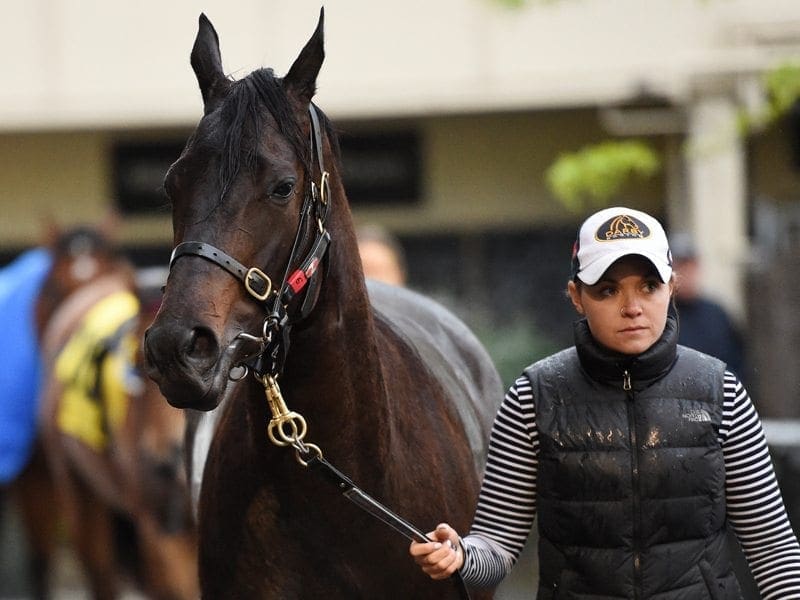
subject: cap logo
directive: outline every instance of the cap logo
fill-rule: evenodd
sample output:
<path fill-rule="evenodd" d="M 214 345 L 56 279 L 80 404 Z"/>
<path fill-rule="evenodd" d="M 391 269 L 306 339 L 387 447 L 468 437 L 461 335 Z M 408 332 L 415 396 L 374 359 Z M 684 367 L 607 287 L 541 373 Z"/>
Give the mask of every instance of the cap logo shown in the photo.
<path fill-rule="evenodd" d="M 603 223 L 596 231 L 595 236 L 596 240 L 601 241 L 612 241 L 624 239 L 645 239 L 650 237 L 650 230 L 643 222 L 629 215 L 619 215 Z"/>

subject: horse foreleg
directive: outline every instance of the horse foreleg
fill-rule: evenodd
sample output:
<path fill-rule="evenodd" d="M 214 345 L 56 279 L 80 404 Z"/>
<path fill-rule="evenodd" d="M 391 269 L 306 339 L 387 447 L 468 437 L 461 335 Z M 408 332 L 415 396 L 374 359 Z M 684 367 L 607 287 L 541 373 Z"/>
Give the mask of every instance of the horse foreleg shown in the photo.
<path fill-rule="evenodd" d="M 140 549 L 143 562 L 143 570 L 146 575 L 146 584 L 150 597 L 157 600 L 193 600 L 200 597 L 197 563 L 196 541 L 190 532 L 170 534 L 161 532 L 155 520 L 149 516 L 139 518 L 137 522 L 141 545 Z"/>
<path fill-rule="evenodd" d="M 113 517 L 107 506 L 80 482 L 76 482 L 74 489 L 76 495 L 74 508 L 76 512 L 76 526 L 72 531 L 75 548 L 86 573 L 94 600 L 112 600 L 119 596 L 119 588 L 117 567 Z"/>
<path fill-rule="evenodd" d="M 63 445 L 55 448 L 61 452 L 49 454 L 54 459 L 50 462 L 59 490 L 61 491 L 65 517 L 67 521 L 71 544 L 80 562 L 93 598 L 97 600 L 112 600 L 118 596 L 119 590 L 117 579 L 113 521 L 108 508 L 66 460 L 67 456 Z"/>
<path fill-rule="evenodd" d="M 25 469 L 14 482 L 11 491 L 14 501 L 18 508 L 29 546 L 28 571 L 34 597 L 38 600 L 50 598 L 49 580 L 53 558 L 57 544 L 57 530 L 61 513 L 61 507 L 51 472 L 40 443 L 37 443 L 32 457 Z"/>

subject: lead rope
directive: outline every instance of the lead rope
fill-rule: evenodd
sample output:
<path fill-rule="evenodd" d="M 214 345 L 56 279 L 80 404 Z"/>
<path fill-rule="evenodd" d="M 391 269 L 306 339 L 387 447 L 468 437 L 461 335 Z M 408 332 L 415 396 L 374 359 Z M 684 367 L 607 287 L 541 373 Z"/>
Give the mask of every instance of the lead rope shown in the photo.
<path fill-rule="evenodd" d="M 318 471 L 350 501 L 411 541 L 426 543 L 431 541 L 421 530 L 395 513 L 362 490 L 350 479 L 325 459 L 319 446 L 304 441 L 307 431 L 307 424 L 303 415 L 288 409 L 275 377 L 270 375 L 259 376 L 254 374 L 264 388 L 266 398 L 272 416 L 267 427 L 268 438 L 276 447 L 294 447 L 296 461 L 304 468 L 311 467 Z M 460 572 L 456 571 L 451 577 L 463 600 L 469 600 L 470 596 Z"/>

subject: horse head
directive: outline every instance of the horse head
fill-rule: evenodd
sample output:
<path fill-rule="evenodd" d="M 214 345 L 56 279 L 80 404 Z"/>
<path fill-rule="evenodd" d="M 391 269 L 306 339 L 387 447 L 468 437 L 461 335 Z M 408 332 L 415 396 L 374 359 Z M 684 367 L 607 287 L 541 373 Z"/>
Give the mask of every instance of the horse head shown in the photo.
<path fill-rule="evenodd" d="M 78 225 L 63 229 L 53 226 L 49 228 L 47 245 L 53 258 L 51 269 L 44 281 L 35 308 L 35 319 L 40 336 L 56 310 L 64 301 L 78 290 L 105 277 L 112 276 L 122 277 L 127 285 L 133 286 L 133 270 L 118 251 L 107 228 L 103 226 Z"/>
<path fill-rule="evenodd" d="M 178 159 L 166 174 L 164 186 L 172 205 L 175 248 L 161 308 L 145 339 L 147 370 L 172 405 L 210 411 L 218 405 L 230 383 L 230 371 L 248 360 L 264 360 L 274 326 L 290 324 L 306 313 L 320 293 L 321 263 L 325 258 L 328 236 L 325 227 L 329 186 L 322 162 L 334 168 L 338 152 L 332 135 L 326 135 L 328 121 L 311 103 L 323 58 L 323 13 L 315 30 L 284 78 L 277 78 L 270 69 L 260 69 L 235 82 L 223 74 L 217 32 L 203 14 L 190 59 L 204 102 L 204 114 Z"/>

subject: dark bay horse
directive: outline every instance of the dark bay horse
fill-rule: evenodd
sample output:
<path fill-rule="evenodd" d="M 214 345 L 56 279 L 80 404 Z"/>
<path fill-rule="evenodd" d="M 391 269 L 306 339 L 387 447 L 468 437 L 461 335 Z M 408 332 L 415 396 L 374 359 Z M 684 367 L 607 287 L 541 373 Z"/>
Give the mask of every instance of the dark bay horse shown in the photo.
<path fill-rule="evenodd" d="M 412 292 L 385 285 L 365 286 L 352 219 L 341 180 L 337 141 L 328 120 L 311 101 L 323 59 L 323 15 L 316 30 L 283 79 L 262 68 L 235 82 L 223 74 L 217 33 L 203 14 L 190 59 L 204 100 L 204 116 L 164 180 L 172 205 L 175 249 L 161 308 L 144 341 L 149 372 L 173 406 L 210 411 L 217 423 L 206 455 L 199 502 L 200 576 L 203 598 L 458 598 L 454 582 L 434 582 L 422 574 L 407 554 L 408 541 L 345 499 L 315 470 L 302 467 L 323 454 L 365 491 L 425 531 L 445 518 L 463 531 L 469 527 L 479 485 L 479 470 L 502 385 L 489 357 L 468 329 L 440 306 Z"/>
<path fill-rule="evenodd" d="M 146 326 L 152 321 L 156 307 L 146 301 L 153 296 L 137 282 L 136 272 L 101 231 L 90 227 L 76 227 L 57 234 L 51 246 L 52 264 L 35 307 L 44 371 L 39 433 L 46 471 L 34 461 L 30 468 L 39 470 L 40 480 L 49 476 L 73 545 L 94 598 L 111 599 L 121 594 L 124 573 L 151 598 L 185 600 L 197 598 L 196 534 L 189 510 L 189 494 L 182 466 L 184 413 L 168 406 L 155 385 L 142 374 L 141 341 Z M 49 520 L 51 531 L 44 527 L 31 531 L 34 550 L 47 549 L 57 511 L 48 498 L 38 497 L 29 490 L 21 495 L 28 521 Z M 47 594 L 42 585 L 38 594 Z"/>

